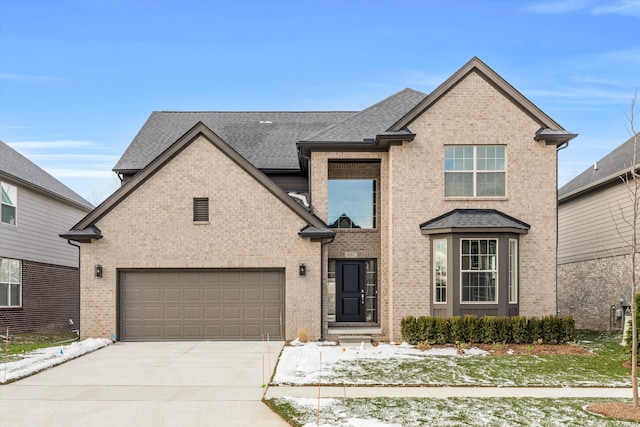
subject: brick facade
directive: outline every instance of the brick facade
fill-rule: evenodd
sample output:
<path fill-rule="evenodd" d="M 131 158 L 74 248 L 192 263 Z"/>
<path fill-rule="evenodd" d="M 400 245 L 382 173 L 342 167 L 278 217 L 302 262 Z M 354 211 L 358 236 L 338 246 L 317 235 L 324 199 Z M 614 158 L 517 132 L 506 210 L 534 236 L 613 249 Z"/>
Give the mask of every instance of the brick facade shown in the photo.
<path fill-rule="evenodd" d="M 28 261 L 22 261 L 22 298 L 23 306 L 18 308 L 0 308 L 0 331 L 6 331 L 7 326 L 10 326 L 10 333 L 22 333 L 35 332 L 40 333 L 69 332 L 80 327 L 79 292 L 80 292 L 78 268 L 39 263 Z M 69 319 L 73 320 L 74 326 L 69 325 Z"/>
<path fill-rule="evenodd" d="M 104 238 L 82 246 L 81 313 L 83 327 L 81 333 L 82 337 L 118 337 L 116 326 L 118 312 L 116 298 L 118 269 L 135 268 L 276 268 L 285 270 L 285 339 L 295 338 L 299 328 L 305 328 L 312 340 L 320 337 L 320 273 L 319 269 L 320 245 L 297 235 L 306 223 L 247 173 L 204 138 L 200 136 L 105 216 L 96 223 Z M 205 224 L 193 223 L 192 201 L 193 197 L 208 197 L 210 221 Z M 100 264 L 103 268 L 103 278 L 95 278 L 93 266 Z M 307 274 L 303 277 L 298 275 L 298 266 L 303 263 L 307 265 Z"/>

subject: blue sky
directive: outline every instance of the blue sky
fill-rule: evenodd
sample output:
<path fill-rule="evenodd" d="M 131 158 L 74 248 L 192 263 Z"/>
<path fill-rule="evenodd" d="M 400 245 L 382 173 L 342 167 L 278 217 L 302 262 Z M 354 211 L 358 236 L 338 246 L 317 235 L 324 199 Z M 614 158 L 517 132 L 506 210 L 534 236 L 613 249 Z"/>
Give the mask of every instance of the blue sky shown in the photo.
<path fill-rule="evenodd" d="M 640 0 L 463 1 L 373 0 L 273 1 L 137 0 L 0 0 L 0 138 L 94 204 L 100 201 L 117 188 L 119 182 L 111 170 L 152 110 L 263 111 L 360 110 L 406 87 L 429 93 L 470 59 L 476 55 L 567 130 L 581 134 L 559 156 L 559 180 L 562 185 L 629 138 L 628 117 L 632 96 L 640 84 Z"/>

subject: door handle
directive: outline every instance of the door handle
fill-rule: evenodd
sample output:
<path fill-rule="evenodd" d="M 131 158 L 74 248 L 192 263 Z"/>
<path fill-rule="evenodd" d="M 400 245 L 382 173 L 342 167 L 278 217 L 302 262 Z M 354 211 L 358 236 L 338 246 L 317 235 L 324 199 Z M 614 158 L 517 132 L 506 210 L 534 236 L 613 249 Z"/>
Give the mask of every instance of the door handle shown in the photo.
<path fill-rule="evenodd" d="M 364 290 L 361 290 L 361 304 L 364 305 L 365 301 L 365 295 Z"/>

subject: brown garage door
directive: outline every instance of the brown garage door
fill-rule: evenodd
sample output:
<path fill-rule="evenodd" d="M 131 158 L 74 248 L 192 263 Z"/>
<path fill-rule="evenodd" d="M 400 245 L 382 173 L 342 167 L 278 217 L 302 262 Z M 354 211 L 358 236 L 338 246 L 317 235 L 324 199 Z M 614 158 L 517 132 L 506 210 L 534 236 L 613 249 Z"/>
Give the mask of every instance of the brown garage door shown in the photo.
<path fill-rule="evenodd" d="M 245 339 L 256 340 L 268 335 L 273 339 L 279 339 L 284 315 L 284 272 L 280 270 L 128 270 L 120 272 L 119 291 L 119 321 L 120 340 L 127 341 L 193 340 L 232 340 Z"/>

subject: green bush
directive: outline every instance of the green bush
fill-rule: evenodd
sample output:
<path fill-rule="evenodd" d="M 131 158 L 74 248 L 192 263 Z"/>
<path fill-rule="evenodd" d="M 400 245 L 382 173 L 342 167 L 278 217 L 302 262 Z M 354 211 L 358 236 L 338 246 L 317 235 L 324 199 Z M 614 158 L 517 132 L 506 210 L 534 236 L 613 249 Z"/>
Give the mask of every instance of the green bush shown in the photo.
<path fill-rule="evenodd" d="M 454 343 L 510 343 L 523 344 L 543 342 L 550 343 L 563 343 L 573 341 L 575 329 L 573 317 L 567 316 L 546 316 L 542 318 L 533 317 L 529 318 L 520 316 L 504 317 L 486 316 L 482 317 L 467 315 L 463 317 L 437 317 L 423 316 L 416 318 L 412 316 L 407 316 L 401 320 L 401 331 L 403 340 L 412 345 L 419 343 L 435 343 L 439 344 Z"/>

